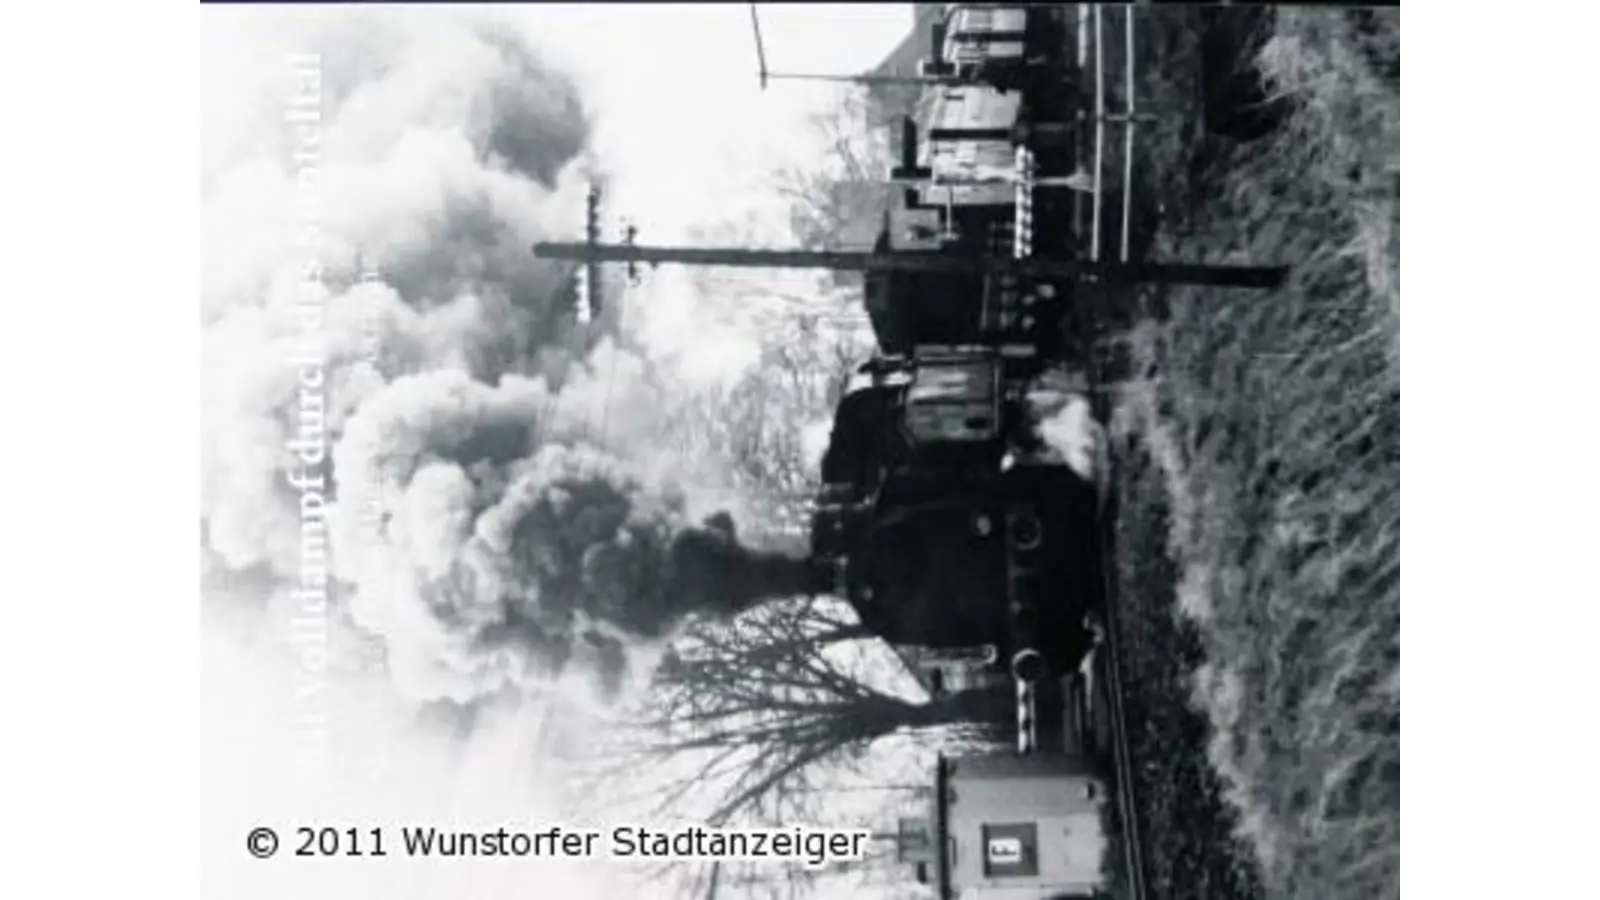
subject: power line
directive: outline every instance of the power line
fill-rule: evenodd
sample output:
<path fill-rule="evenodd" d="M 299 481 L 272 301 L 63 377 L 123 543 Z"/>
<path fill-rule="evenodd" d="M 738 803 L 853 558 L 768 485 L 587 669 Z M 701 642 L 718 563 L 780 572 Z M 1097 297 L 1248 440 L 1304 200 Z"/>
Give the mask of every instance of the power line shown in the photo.
<path fill-rule="evenodd" d="M 923 75 L 919 76 L 881 75 L 872 73 L 852 74 L 796 73 L 776 73 L 768 69 L 756 3 L 749 3 L 750 14 L 759 67 L 758 74 L 761 90 L 765 90 L 770 80 L 792 80 L 858 84 L 866 86 L 881 85 L 939 85 L 957 83 L 953 77 Z"/>

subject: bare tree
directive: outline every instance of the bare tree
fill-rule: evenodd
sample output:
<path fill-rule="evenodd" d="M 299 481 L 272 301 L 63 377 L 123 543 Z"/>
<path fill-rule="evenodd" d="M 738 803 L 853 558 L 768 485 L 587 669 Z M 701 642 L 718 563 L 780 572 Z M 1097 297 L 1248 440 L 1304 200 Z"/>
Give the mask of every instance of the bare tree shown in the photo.
<path fill-rule="evenodd" d="M 732 487 L 748 504 L 753 515 L 745 525 L 746 536 L 760 542 L 778 540 L 791 544 L 804 539 L 811 499 L 819 483 L 815 448 L 807 452 L 808 431 L 817 440 L 824 438 L 848 375 L 867 352 L 871 341 L 864 323 L 840 321 L 815 311 L 793 311 L 774 317 L 772 325 L 762 331 L 761 361 L 732 386 L 707 390 L 684 405 L 679 424 L 679 449 L 714 458 Z"/>
<path fill-rule="evenodd" d="M 853 826 L 887 824 L 891 804 L 840 803 L 841 794 L 875 781 L 870 749 L 891 735 L 919 739 L 932 746 L 995 739 L 991 723 L 1010 698 L 1003 692 L 966 692 L 930 698 L 918 694 L 890 654 L 869 636 L 846 605 L 834 600 L 801 598 L 759 608 L 731 623 L 706 624 L 677 642 L 659 665 L 651 691 L 623 718 L 625 739 L 613 746 L 603 777 L 629 776 L 630 788 L 645 779 L 650 784 L 630 797 L 645 821 L 687 820 L 712 827 Z M 740 884 L 739 896 L 797 896 L 823 878 L 859 878 L 861 863 L 813 869 L 723 863 L 714 873 L 725 889 Z M 708 866 L 665 865 L 651 877 L 670 880 L 686 893 L 704 895 L 714 874 Z M 866 865 L 883 867 L 893 846 L 881 848 Z"/>
<path fill-rule="evenodd" d="M 810 249 L 866 248 L 876 239 L 890 205 L 893 187 L 886 180 L 891 158 L 890 131 L 880 123 L 883 115 L 874 96 L 867 91 L 856 89 L 841 92 L 839 103 L 811 117 L 810 127 L 826 150 L 820 164 L 806 168 L 784 167 L 773 175 L 778 194 L 788 202 L 790 226 L 800 244 Z M 855 287 L 861 283 L 861 273 L 832 273 L 834 284 Z"/>
<path fill-rule="evenodd" d="M 676 648 L 659 670 L 647 712 L 635 722 L 650 735 L 648 752 L 658 760 L 711 750 L 706 760 L 675 786 L 681 792 L 721 783 L 706 819 L 713 824 L 726 823 L 745 810 L 758 810 L 784 790 L 808 785 L 808 767 L 823 761 L 847 761 L 874 740 L 900 731 L 939 728 L 950 733 L 981 734 L 995 698 L 975 691 L 929 699 L 915 699 L 881 685 L 882 676 L 868 670 L 874 661 L 859 648 L 840 645 L 866 637 L 866 632 L 842 604 L 819 601 L 799 601 L 757 609 L 729 628 L 703 630 Z M 794 794 L 787 813 L 816 812 L 798 808 L 803 796 Z"/>

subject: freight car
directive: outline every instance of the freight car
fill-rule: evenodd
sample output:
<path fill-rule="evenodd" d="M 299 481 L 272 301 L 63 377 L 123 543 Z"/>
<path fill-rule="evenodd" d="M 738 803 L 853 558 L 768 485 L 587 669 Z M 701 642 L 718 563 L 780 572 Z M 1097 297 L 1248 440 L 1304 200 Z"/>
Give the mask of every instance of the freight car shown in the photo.
<path fill-rule="evenodd" d="M 1104 896 L 1103 861 L 1109 845 L 1103 810 L 1112 779 L 1109 772 L 1085 757 L 1070 753 L 1025 758 L 1001 756 L 937 757 L 930 816 L 900 820 L 898 860 L 914 864 L 917 880 L 932 887 L 938 900 L 1022 900 L 1027 897 L 1063 900 Z"/>
<path fill-rule="evenodd" d="M 1068 57 L 1062 11 L 1056 7 L 951 3 L 932 31 L 936 58 L 924 62 L 922 72 L 934 81 L 925 88 L 914 115 L 901 120 L 898 161 L 886 177 L 903 188 L 886 214 L 885 231 L 874 252 L 971 256 L 1027 256 L 1035 245 L 1063 249 L 1083 243 L 1071 230 L 1070 192 L 1059 190 L 1078 170 L 1073 62 Z M 876 271 L 867 275 L 866 305 L 884 352 L 904 353 L 920 343 L 1050 342 L 1060 332 L 1053 326 L 1070 304 L 1073 285 L 1067 281 L 1038 284 L 1015 278 Z"/>
<path fill-rule="evenodd" d="M 1008 275 L 991 276 L 909 271 L 868 272 L 864 288 L 864 303 L 878 348 L 884 353 L 904 355 L 920 345 L 999 344 L 1025 344 L 1049 355 L 1062 352 L 1059 323 L 1069 312 L 1074 287 L 1068 280 Z M 986 246 L 929 247 L 898 238 L 909 228 L 901 210 L 890 210 L 888 220 L 873 249 L 877 253 L 893 253 L 908 256 L 965 254 L 1003 256 L 1012 254 L 1015 240 L 1008 218 L 1005 230 L 995 229 L 987 236 Z M 1060 228 L 1053 223 L 1031 229 L 1033 238 L 1051 241 L 1066 240 Z"/>
<path fill-rule="evenodd" d="M 1079 76 L 1069 55 L 1061 7 L 972 4 L 950 4 L 932 32 L 936 56 L 920 67 L 931 83 L 925 88 L 913 116 L 925 129 L 924 141 L 916 141 L 916 124 L 908 119 L 902 153 L 904 162 L 890 173 L 890 180 L 910 185 L 905 195 L 908 209 L 937 210 L 939 245 L 948 248 L 985 241 L 991 228 L 1007 226 L 1014 211 L 1014 175 L 1021 164 L 1039 176 L 1068 175 L 1075 171 L 1076 84 Z"/>
<path fill-rule="evenodd" d="M 951 78 L 1005 88 L 1017 87 L 1026 82 L 1032 73 L 1052 62 L 1052 51 L 1065 44 L 1067 25 L 1061 6 L 1006 4 L 955 3 L 945 5 L 940 18 L 932 25 L 933 58 L 923 61 L 918 69 L 925 78 Z"/>

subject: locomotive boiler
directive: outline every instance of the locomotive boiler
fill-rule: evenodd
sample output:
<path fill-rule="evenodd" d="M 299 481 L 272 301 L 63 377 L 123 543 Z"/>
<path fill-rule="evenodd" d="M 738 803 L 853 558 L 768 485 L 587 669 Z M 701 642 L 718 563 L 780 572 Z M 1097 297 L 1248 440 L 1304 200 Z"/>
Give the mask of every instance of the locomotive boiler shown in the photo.
<path fill-rule="evenodd" d="M 821 462 L 822 481 L 812 521 L 812 560 L 830 576 L 832 591 L 850 600 L 867 628 L 892 643 L 951 651 L 993 646 L 997 659 L 1011 661 L 1017 676 L 1029 681 L 1074 666 L 1089 637 L 1082 627 L 1084 604 L 1096 593 L 1100 575 L 1091 540 L 1100 497 L 1093 482 L 1062 464 L 1042 438 L 1030 395 L 1047 388 L 1053 371 L 1024 345 L 923 345 L 905 354 L 878 356 L 859 367 L 838 405 L 829 444 Z"/>

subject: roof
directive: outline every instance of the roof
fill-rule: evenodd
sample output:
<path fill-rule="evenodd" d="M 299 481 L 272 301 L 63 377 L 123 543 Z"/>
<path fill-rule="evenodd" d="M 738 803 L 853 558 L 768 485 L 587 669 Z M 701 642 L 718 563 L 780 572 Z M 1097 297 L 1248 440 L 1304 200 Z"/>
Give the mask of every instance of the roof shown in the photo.
<path fill-rule="evenodd" d="M 918 62 L 933 55 L 931 25 L 942 17 L 943 4 L 929 3 L 913 3 L 913 24 L 911 30 L 870 74 L 882 76 L 914 76 L 918 74 Z M 886 123 L 899 116 L 909 114 L 920 92 L 920 86 L 906 84 L 872 85 L 868 91 L 875 113 L 874 118 L 880 123 Z"/>
<path fill-rule="evenodd" d="M 914 12 L 912 30 L 901 42 L 874 70 L 874 74 L 885 75 L 916 75 L 918 61 L 930 55 L 932 50 L 930 24 L 938 19 L 942 4 L 920 4 L 913 4 Z"/>

